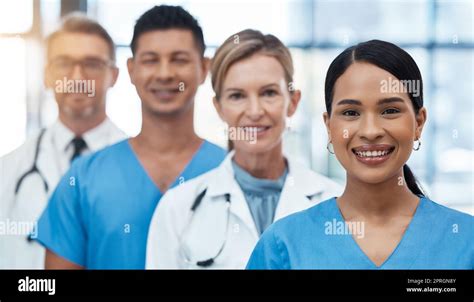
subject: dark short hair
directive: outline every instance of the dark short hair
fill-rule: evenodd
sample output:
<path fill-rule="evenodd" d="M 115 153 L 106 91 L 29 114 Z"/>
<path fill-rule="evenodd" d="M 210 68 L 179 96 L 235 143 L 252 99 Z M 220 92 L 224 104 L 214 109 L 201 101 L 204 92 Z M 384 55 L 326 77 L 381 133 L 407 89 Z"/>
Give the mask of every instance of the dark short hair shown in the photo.
<path fill-rule="evenodd" d="M 115 44 L 113 40 L 106 30 L 96 21 L 88 17 L 84 14 L 79 12 L 75 12 L 65 16 L 62 20 L 60 27 L 49 35 L 46 39 L 46 46 L 48 55 L 53 41 L 60 35 L 66 33 L 81 33 L 95 35 L 99 37 L 104 40 L 107 44 L 109 48 L 109 55 L 111 59 L 114 63 L 116 59 L 115 48 Z"/>
<path fill-rule="evenodd" d="M 155 6 L 140 16 L 135 25 L 131 46 L 132 54 L 135 55 L 138 40 L 141 35 L 147 32 L 155 30 L 180 29 L 190 30 L 200 53 L 203 57 L 206 46 L 205 45 L 202 30 L 197 20 L 183 8 L 179 6 L 159 5 L 161 6 Z"/>

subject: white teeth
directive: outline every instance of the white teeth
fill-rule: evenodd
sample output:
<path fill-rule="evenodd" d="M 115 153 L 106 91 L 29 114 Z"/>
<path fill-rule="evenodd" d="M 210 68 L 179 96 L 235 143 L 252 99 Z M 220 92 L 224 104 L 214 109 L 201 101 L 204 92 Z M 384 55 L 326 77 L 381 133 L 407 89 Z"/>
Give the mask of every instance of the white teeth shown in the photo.
<path fill-rule="evenodd" d="M 375 151 L 357 151 L 356 154 L 360 157 L 378 157 L 387 155 L 390 151 L 389 150 L 381 151 L 377 151 L 373 150 Z"/>
<path fill-rule="evenodd" d="M 250 132 L 260 132 L 265 130 L 267 128 L 265 127 L 243 127 L 244 130 Z"/>

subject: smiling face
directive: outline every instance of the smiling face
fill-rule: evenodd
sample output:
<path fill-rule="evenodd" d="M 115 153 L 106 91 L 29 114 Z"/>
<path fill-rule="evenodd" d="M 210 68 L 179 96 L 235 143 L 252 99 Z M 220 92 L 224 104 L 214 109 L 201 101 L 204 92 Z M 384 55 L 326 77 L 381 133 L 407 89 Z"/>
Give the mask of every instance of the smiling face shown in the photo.
<path fill-rule="evenodd" d="M 156 114 L 174 114 L 182 112 L 192 107 L 197 88 L 204 82 L 207 72 L 208 60 L 203 58 L 195 42 L 191 30 L 171 29 L 168 30 L 156 30 L 144 33 L 139 37 L 134 58 L 128 60 L 128 70 L 132 81 L 142 102 L 144 111 Z"/>
<path fill-rule="evenodd" d="M 220 116 L 228 125 L 232 129 L 238 129 L 242 133 L 249 133 L 248 137 L 256 138 L 256 140 L 233 140 L 236 152 L 254 153 L 254 154 L 267 152 L 275 148 L 281 148 L 282 135 L 286 126 L 286 118 L 293 115 L 297 107 L 300 97 L 300 91 L 289 92 L 283 68 L 276 58 L 257 53 L 248 58 L 238 61 L 231 65 L 225 76 L 222 86 L 222 92 L 219 100 L 214 99 L 214 104 Z"/>
<path fill-rule="evenodd" d="M 416 115 L 412 102 L 407 93 L 388 93 L 381 89 L 381 83 L 395 78 L 392 74 L 372 64 L 356 62 L 350 66 L 337 80 L 334 87 L 331 116 L 325 113 L 324 118 L 330 139 L 333 145 L 336 157 L 346 170 L 348 177 L 354 177 L 365 183 L 377 184 L 402 175 L 402 167 L 407 161 L 412 151 L 414 141 L 420 138 L 423 126 L 426 119 L 426 110 L 422 107 Z"/>

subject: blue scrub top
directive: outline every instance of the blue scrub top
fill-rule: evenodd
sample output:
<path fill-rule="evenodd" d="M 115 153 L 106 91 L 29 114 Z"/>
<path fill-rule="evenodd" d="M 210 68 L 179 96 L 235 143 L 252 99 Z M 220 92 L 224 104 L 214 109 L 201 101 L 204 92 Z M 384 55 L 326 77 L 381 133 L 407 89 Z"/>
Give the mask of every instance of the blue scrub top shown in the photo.
<path fill-rule="evenodd" d="M 289 216 L 274 223 L 262 236 L 254 250 L 247 265 L 247 269 L 474 269 L 474 220 L 473 216 L 459 212 L 436 203 L 426 198 L 421 198 L 418 206 L 412 219 L 399 244 L 381 266 L 376 266 L 359 247 L 351 233 L 337 227 L 338 222 L 345 222 L 336 202 L 336 198 L 332 198 L 308 209 Z"/>
<path fill-rule="evenodd" d="M 129 144 L 127 139 L 93 154 L 77 159 L 72 165 L 71 169 L 64 175 L 52 196 L 47 207 L 38 222 L 38 241 L 54 253 L 72 262 L 87 268 L 96 269 L 144 269 L 145 265 L 148 230 L 154 210 L 163 194 L 147 174 Z M 227 154 L 225 150 L 211 143 L 204 141 L 192 159 L 172 186 L 179 184 L 217 167 Z"/>

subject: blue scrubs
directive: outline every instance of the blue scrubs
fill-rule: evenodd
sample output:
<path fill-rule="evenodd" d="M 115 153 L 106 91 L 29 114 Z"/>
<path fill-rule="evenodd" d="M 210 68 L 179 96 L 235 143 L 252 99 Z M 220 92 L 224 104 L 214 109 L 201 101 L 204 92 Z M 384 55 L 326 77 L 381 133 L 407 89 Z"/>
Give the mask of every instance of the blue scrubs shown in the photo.
<path fill-rule="evenodd" d="M 306 210 L 289 216 L 274 223 L 263 235 L 255 248 L 247 265 L 247 269 L 474 269 L 474 220 L 473 216 L 459 212 L 438 204 L 426 198 L 421 198 L 416 211 L 408 227 L 399 244 L 381 266 L 376 266 L 359 247 L 353 237 L 357 228 L 353 229 L 352 234 L 338 227 L 338 223 L 345 222 L 336 202 L 336 198 L 332 198 Z"/>
<path fill-rule="evenodd" d="M 72 262 L 87 268 L 96 269 L 145 269 L 146 244 L 149 225 L 156 206 L 163 194 L 149 177 L 130 146 L 127 139 L 95 153 L 76 160 L 69 171 L 64 175 L 52 196 L 47 207 L 38 222 L 38 241 L 54 253 Z M 217 167 L 225 157 L 226 151 L 219 147 L 208 142 L 204 141 L 192 159 L 172 186 L 179 184 Z"/>

